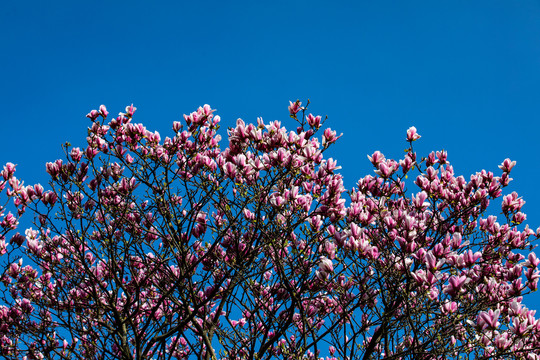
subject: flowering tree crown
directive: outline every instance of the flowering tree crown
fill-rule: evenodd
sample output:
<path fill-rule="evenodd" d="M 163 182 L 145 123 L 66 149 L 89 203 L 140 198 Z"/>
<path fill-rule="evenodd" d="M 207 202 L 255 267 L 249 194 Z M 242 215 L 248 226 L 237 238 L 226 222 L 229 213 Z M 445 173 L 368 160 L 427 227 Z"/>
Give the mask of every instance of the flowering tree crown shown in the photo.
<path fill-rule="evenodd" d="M 65 144 L 65 159 L 45 164 L 51 179 L 48 189 L 38 184 L 29 187 L 14 176 L 16 166 L 8 162 L 0 174 L 0 190 L 5 201 L 0 209 L 1 300 L 0 307 L 0 353 L 7 359 L 268 359 L 272 358 L 295 359 L 398 359 L 495 358 L 538 359 L 540 351 L 540 321 L 522 303 L 522 296 L 537 289 L 539 260 L 532 251 L 532 243 L 540 234 L 524 225 L 523 200 L 515 192 L 504 195 L 515 161 L 504 160 L 497 175 L 483 170 L 467 178 L 456 176 L 444 150 L 419 159 L 412 144 L 421 137 L 413 126 L 406 131 L 407 150 L 403 159 L 393 161 L 377 151 L 369 157 L 375 172 L 360 179 L 354 189 L 346 190 L 336 161 L 323 154 L 340 136 L 331 129 L 322 129 L 324 120 L 298 101 L 290 103 L 289 114 L 297 123 L 296 131 L 288 131 L 279 121 L 248 124 L 239 119 L 228 133 L 228 148 L 220 147 L 219 118 L 207 104 L 172 125 L 172 136 L 164 138 L 135 121 L 133 104 L 112 120 L 105 106 L 90 112 L 87 144 L 83 149 Z M 17 229 L 22 215 L 34 214 L 34 225 L 21 234 Z M 489 213 L 491 201 L 502 196 L 502 216 L 498 218 Z"/>

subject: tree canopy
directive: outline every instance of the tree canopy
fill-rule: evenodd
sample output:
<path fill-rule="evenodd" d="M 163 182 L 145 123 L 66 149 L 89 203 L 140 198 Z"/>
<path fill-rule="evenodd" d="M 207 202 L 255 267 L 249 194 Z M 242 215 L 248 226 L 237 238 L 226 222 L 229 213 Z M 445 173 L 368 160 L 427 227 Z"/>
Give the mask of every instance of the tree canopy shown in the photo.
<path fill-rule="evenodd" d="M 323 155 L 341 137 L 298 101 L 289 104 L 294 131 L 287 130 L 280 121 L 247 123 L 239 119 L 228 132 L 228 145 L 220 138 L 220 117 L 207 105 L 173 123 L 171 136 L 164 138 L 135 121 L 133 104 L 113 118 L 104 106 L 90 112 L 87 144 L 83 149 L 64 144 L 65 158 L 45 164 L 50 184 L 28 186 L 15 177 L 15 164 L 7 163 L 1 174 L 0 243 L 2 293 L 0 303 L 0 353 L 7 359 L 441 359 L 473 358 L 540 359 L 540 321 L 522 303 L 523 296 L 537 289 L 540 261 L 532 250 L 540 234 L 524 224 L 523 201 L 516 192 L 505 192 L 515 162 L 505 158 L 498 174 L 483 170 L 466 178 L 455 174 L 444 150 L 417 157 L 413 144 L 421 137 L 413 126 L 406 131 L 406 150 L 401 160 L 387 159 L 379 150 L 368 157 L 375 173 L 360 178 L 353 189 L 345 189 L 337 161 Z M 33 220 L 33 226 L 22 230 L 18 222 Z"/>

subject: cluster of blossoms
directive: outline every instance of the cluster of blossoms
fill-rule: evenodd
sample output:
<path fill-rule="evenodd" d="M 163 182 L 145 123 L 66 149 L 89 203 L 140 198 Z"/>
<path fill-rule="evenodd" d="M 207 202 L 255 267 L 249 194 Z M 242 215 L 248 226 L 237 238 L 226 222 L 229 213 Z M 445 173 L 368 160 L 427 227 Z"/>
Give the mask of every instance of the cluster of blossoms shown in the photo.
<path fill-rule="evenodd" d="M 502 195 L 515 162 L 504 160 L 499 176 L 484 170 L 469 177 L 456 176 L 444 150 L 418 160 L 412 144 L 421 137 L 413 126 L 406 133 L 408 148 L 402 160 L 387 159 L 380 151 L 369 156 L 375 172 L 360 179 L 356 188 L 346 190 L 336 161 L 323 154 L 339 137 L 335 131 L 323 128 L 323 118 L 310 114 L 299 101 L 290 103 L 289 113 L 299 126 L 290 132 L 278 121 L 247 124 L 240 118 L 228 133 L 228 148 L 220 148 L 219 118 L 207 104 L 172 125 L 173 136 L 163 138 L 133 120 L 136 108 L 131 106 L 111 120 L 105 105 L 87 115 L 91 122 L 85 148 L 65 146 L 65 158 L 45 165 L 51 179 L 49 191 L 40 185 L 26 186 L 14 176 L 15 165 L 8 163 L 0 173 L 0 191 L 6 200 L 0 208 L 0 280 L 5 289 L 0 301 L 0 353 L 6 359 L 271 359 L 392 359 L 503 358 L 540 359 L 540 321 L 522 303 L 522 297 L 538 287 L 540 261 L 531 250 L 540 233 L 524 225 L 523 200 L 515 193 Z M 21 215 L 35 215 L 34 227 L 17 233 Z M 502 219 L 489 214 L 490 202 L 502 196 Z M 414 184 L 405 180 L 415 172 Z M 417 188 L 412 195 L 406 186 Z"/>

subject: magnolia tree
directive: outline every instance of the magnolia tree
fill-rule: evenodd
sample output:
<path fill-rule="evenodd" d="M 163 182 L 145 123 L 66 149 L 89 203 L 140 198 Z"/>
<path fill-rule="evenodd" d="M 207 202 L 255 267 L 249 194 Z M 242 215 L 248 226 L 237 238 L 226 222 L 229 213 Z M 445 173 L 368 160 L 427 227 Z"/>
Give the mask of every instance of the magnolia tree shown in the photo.
<path fill-rule="evenodd" d="M 134 121 L 134 106 L 111 120 L 105 107 L 90 112 L 87 145 L 82 149 L 65 144 L 65 158 L 45 165 L 51 180 L 47 188 L 40 185 L 26 186 L 14 176 L 15 166 L 9 162 L 1 172 L 0 187 L 4 201 L 0 213 L 1 294 L 0 315 L 0 353 L 7 359 L 358 359 L 540 358 L 540 321 L 522 303 L 523 296 L 537 289 L 539 260 L 532 251 L 532 241 L 540 236 L 522 223 L 526 217 L 521 211 L 524 202 L 515 192 L 503 195 L 515 162 L 505 159 L 497 175 L 483 170 L 467 178 L 456 176 L 444 150 L 419 158 L 411 145 L 420 137 L 413 126 L 406 133 L 408 148 L 402 160 L 389 160 L 379 151 L 368 157 L 376 171 L 358 180 L 357 187 L 346 191 L 335 160 L 324 158 L 324 152 L 339 138 L 334 130 L 322 129 L 322 118 L 309 114 L 298 100 L 288 108 L 297 128 L 289 132 L 279 122 L 247 124 L 240 119 L 228 133 L 228 147 L 220 143 L 219 117 L 206 105 L 172 125 L 172 135 L 164 139 Z M 22 214 L 33 221 L 33 227 L 17 229 Z M 502 212 L 489 207 L 491 201 L 502 197 Z"/>

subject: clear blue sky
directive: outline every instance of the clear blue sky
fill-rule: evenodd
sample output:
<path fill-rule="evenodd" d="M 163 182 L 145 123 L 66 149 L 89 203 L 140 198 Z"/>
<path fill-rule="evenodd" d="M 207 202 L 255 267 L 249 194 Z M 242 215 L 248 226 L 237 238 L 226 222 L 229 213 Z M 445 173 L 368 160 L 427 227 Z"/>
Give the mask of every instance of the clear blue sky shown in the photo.
<path fill-rule="evenodd" d="M 254 122 L 259 115 L 266 120 L 287 119 L 288 100 L 312 100 L 312 111 L 329 117 L 327 125 L 345 134 L 330 154 L 341 163 L 347 186 L 352 187 L 356 179 L 373 171 L 365 156 L 378 149 L 391 158 L 403 155 L 405 130 L 414 124 L 423 137 L 416 148 L 422 153 L 446 148 L 456 173 L 466 175 L 484 168 L 493 172 L 506 156 L 517 161 L 512 188 L 528 201 L 524 209 L 534 230 L 540 223 L 540 175 L 538 142 L 540 107 L 540 2 L 531 0 L 513 1 L 333 1 L 218 1 L 3 1 L 0 7 L 0 138 L 2 146 L 0 164 L 10 161 L 18 164 L 18 175 L 29 183 L 46 182 L 44 163 L 61 157 L 60 144 L 66 141 L 83 146 L 88 122 L 84 114 L 104 103 L 114 115 L 133 102 L 138 109 L 136 120 L 166 136 L 173 121 L 207 103 L 218 110 L 226 125 L 232 125 L 238 117 Z M 540 310 L 540 297 L 537 293 L 525 303 Z"/>

